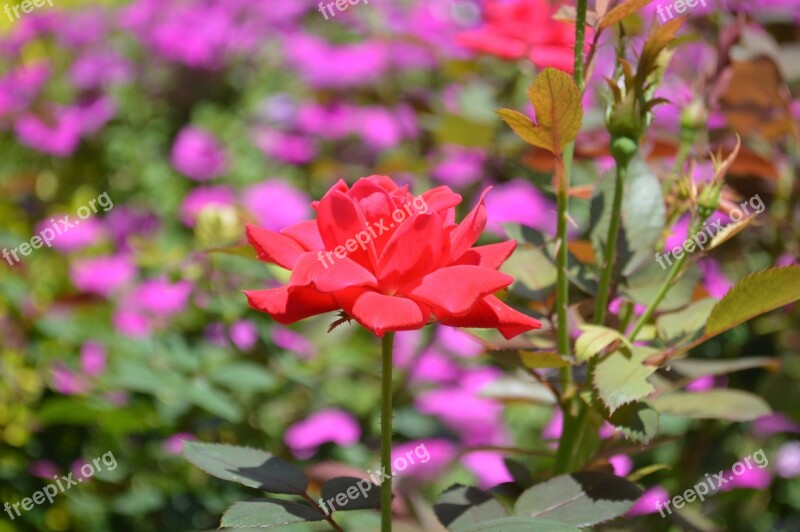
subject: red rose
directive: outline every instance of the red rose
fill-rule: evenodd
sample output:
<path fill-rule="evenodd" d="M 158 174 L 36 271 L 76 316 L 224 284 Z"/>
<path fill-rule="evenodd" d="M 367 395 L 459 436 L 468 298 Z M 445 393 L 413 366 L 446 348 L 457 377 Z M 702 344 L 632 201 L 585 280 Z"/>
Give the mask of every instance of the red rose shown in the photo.
<path fill-rule="evenodd" d="M 552 18 L 554 11 L 546 0 L 518 0 L 511 2 L 490 1 L 485 8 L 485 26 L 460 33 L 457 38 L 459 43 L 469 49 L 484 52 L 508 59 L 516 59 L 527 57 L 539 68 L 552 67 L 572 73 L 574 62 L 575 28 L 573 24 L 557 21 Z"/>
<path fill-rule="evenodd" d="M 512 284 L 513 278 L 497 270 L 516 248 L 515 240 L 472 248 L 486 224 L 486 209 L 483 198 L 461 224 L 455 224 L 455 207 L 462 197 L 443 185 L 416 197 L 384 175 L 359 179 L 351 189 L 341 180 L 318 202 L 312 203 L 318 219 L 305 221 L 275 232 L 252 225 L 247 225 L 247 235 L 259 258 L 292 271 L 289 284 L 275 289 L 245 291 L 251 308 L 271 314 L 280 323 L 289 324 L 310 316 L 340 309 L 366 328 L 380 336 L 389 331 L 417 329 L 432 321 L 454 326 L 496 328 L 507 338 L 542 326 L 539 321 L 512 309 L 491 294 Z"/>

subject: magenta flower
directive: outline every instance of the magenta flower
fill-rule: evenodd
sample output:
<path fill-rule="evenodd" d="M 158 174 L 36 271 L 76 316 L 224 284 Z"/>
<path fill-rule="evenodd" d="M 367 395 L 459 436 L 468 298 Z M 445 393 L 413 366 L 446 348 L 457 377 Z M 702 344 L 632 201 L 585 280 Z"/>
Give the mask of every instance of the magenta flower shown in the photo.
<path fill-rule="evenodd" d="M 277 231 L 308 219 L 311 213 L 310 207 L 311 199 L 303 192 L 293 187 L 280 179 L 270 179 L 261 183 L 247 187 L 242 196 L 242 203 L 255 216 L 259 226 L 273 231 Z"/>
<path fill-rule="evenodd" d="M 136 277 L 137 269 L 130 257 L 121 255 L 103 256 L 77 260 L 70 266 L 70 277 L 73 285 L 81 291 L 100 295 L 106 297 L 123 287 L 128 286 Z"/>
<path fill-rule="evenodd" d="M 470 358 L 475 357 L 484 351 L 483 346 L 472 336 L 468 333 L 458 328 L 440 325 L 436 329 L 436 343 L 448 352 L 459 357 Z"/>
<path fill-rule="evenodd" d="M 272 340 L 277 346 L 294 354 L 299 356 L 304 359 L 308 359 L 314 357 L 317 353 L 315 345 L 311 342 L 303 335 L 296 332 L 291 329 L 276 324 L 272 329 Z"/>
<path fill-rule="evenodd" d="M 406 477 L 425 482 L 433 481 L 441 476 L 452 464 L 456 456 L 457 448 L 453 442 L 442 438 L 411 441 L 395 445 L 392 450 L 392 464 L 399 458 L 404 458 L 408 463 L 412 458 L 415 464 L 409 464 L 405 470 L 396 472 L 398 477 Z"/>
<path fill-rule="evenodd" d="M 88 342 L 82 345 L 80 356 L 81 360 L 81 368 L 84 374 L 92 377 L 96 377 L 104 372 L 106 368 L 106 355 L 103 346 L 94 342 Z"/>
<path fill-rule="evenodd" d="M 341 446 L 351 446 L 358 442 L 361 436 L 361 430 L 355 418 L 350 414 L 341 410 L 332 408 L 319 411 L 308 418 L 289 427 L 284 436 L 284 441 L 294 455 L 301 459 L 307 459 L 313 456 L 319 447 L 323 444 L 331 442 Z"/>
<path fill-rule="evenodd" d="M 516 179 L 506 183 L 497 185 L 485 199 L 488 217 L 487 230 L 498 235 L 506 235 L 501 224 L 508 223 L 518 223 L 552 235 L 556 233 L 556 206 L 549 200 L 544 197 L 534 185 L 527 181 Z"/>
<path fill-rule="evenodd" d="M 504 454 L 492 451 L 476 451 L 465 454 L 460 460 L 477 478 L 479 486 L 485 490 L 500 484 L 513 481 L 513 477 L 509 473 L 504 461 Z"/>
<path fill-rule="evenodd" d="M 627 513 L 626 515 L 630 517 L 641 515 L 653 514 L 659 512 L 659 508 L 663 508 L 665 502 L 670 499 L 670 495 L 665 489 L 660 486 L 653 486 L 645 491 Z"/>
<path fill-rule="evenodd" d="M 173 455 L 181 455 L 183 451 L 184 442 L 197 440 L 193 434 L 186 432 L 179 432 L 165 439 L 162 444 L 162 448 L 165 453 Z"/>
<path fill-rule="evenodd" d="M 774 467 L 778 475 L 785 478 L 795 478 L 800 476 L 800 441 L 792 441 L 784 444 L 778 449 L 774 459 Z"/>
<path fill-rule="evenodd" d="M 215 136 L 203 129 L 195 126 L 186 126 L 178 134 L 173 145 L 170 158 L 171 163 L 176 170 L 193 180 L 200 181 L 207 181 L 218 177 L 226 172 L 228 166 L 226 152 Z"/>
<path fill-rule="evenodd" d="M 35 232 L 40 233 L 46 229 L 53 232 L 56 236 L 52 240 L 52 247 L 60 251 L 67 252 L 77 251 L 98 243 L 105 237 L 106 231 L 101 222 L 94 218 L 90 218 L 83 220 L 78 219 L 73 215 L 69 215 L 67 221 L 64 214 L 59 213 L 38 223 Z M 72 227 L 66 227 L 61 221 L 63 220 Z"/>
<path fill-rule="evenodd" d="M 204 186 L 193 189 L 186 195 L 180 208 L 180 217 L 182 222 L 189 227 L 194 227 L 201 212 L 206 208 L 221 207 L 228 207 L 236 204 L 236 196 L 234 191 L 230 187 L 224 186 Z"/>
<path fill-rule="evenodd" d="M 243 351 L 248 351 L 254 347 L 258 339 L 258 332 L 256 326 L 250 320 L 239 320 L 230 325 L 229 332 L 231 339 L 236 347 Z"/>

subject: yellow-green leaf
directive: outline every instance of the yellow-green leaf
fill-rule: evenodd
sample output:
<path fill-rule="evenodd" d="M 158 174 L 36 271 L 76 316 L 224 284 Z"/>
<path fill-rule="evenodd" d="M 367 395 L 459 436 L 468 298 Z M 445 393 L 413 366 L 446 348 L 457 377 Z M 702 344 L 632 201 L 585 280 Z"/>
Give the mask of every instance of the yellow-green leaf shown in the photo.
<path fill-rule="evenodd" d="M 800 299 L 800 266 L 791 266 L 771 269 L 749 275 L 736 284 L 714 308 L 706 324 L 704 334 L 706 338 L 716 335 L 728 330 L 757 316 L 791 303 Z"/>
<path fill-rule="evenodd" d="M 582 124 L 583 114 L 580 91 L 569 74 L 553 68 L 547 68 L 538 75 L 529 89 L 528 93 L 535 110 L 537 124 L 524 114 L 514 110 L 502 109 L 498 111 L 499 116 L 526 142 L 549 151 L 555 155 L 559 155 L 567 144 L 575 140 Z"/>
<path fill-rule="evenodd" d="M 501 109 L 496 112 L 512 129 L 516 134 L 526 142 L 533 145 L 553 152 L 552 143 L 545 131 L 534 123 L 529 117 L 519 111 L 508 109 Z"/>
<path fill-rule="evenodd" d="M 672 42 L 688 16 L 684 16 L 679 18 L 675 18 L 657 27 L 649 36 L 643 47 L 636 75 L 636 86 L 641 89 L 647 79 L 659 66 L 658 59 L 661 54 Z"/>
<path fill-rule="evenodd" d="M 655 390 L 653 386 L 647 379 L 657 368 L 653 366 L 647 366 L 643 364 L 646 359 L 657 352 L 655 349 L 634 345 L 629 354 L 619 351 L 615 351 L 596 365 L 594 376 L 594 386 L 603 402 L 611 413 L 626 404 L 642 399 L 650 394 Z"/>
<path fill-rule="evenodd" d="M 639 10 L 643 7 L 649 4 L 652 0 L 628 0 L 623 3 L 618 5 L 613 9 L 604 15 L 601 20 L 599 26 L 601 30 L 613 25 Z"/>
<path fill-rule="evenodd" d="M 519 356 L 525 366 L 530 369 L 553 368 L 558 368 L 570 366 L 570 362 L 555 352 L 550 351 L 534 352 L 520 351 Z"/>
<path fill-rule="evenodd" d="M 544 129 L 548 137 L 552 139 L 553 153 L 560 153 L 564 147 L 575 139 L 581 127 L 583 116 L 581 93 L 570 75 L 554 68 L 548 67 L 537 76 L 528 91 L 529 97 L 534 107 L 539 127 Z"/>
<path fill-rule="evenodd" d="M 599 353 L 615 341 L 622 341 L 628 348 L 632 348 L 629 340 L 622 334 L 616 330 L 601 326 L 589 325 L 583 325 L 579 327 L 583 333 L 577 340 L 575 345 L 576 357 L 579 362 L 583 362 L 591 358 Z"/>

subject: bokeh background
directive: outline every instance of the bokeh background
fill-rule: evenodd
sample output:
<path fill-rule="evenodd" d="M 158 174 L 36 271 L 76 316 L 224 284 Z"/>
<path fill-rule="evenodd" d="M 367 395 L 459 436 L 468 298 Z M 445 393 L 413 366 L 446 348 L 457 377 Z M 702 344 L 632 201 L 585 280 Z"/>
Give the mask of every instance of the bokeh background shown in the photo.
<path fill-rule="evenodd" d="M 500 107 L 525 108 L 525 88 L 543 66 L 571 68 L 570 25 L 550 17 L 563 2 L 528 1 L 510 16 L 519 26 L 511 44 L 493 32 L 491 15 L 505 2 L 474 0 L 363 0 L 327 21 L 311 0 L 152 0 L 89 2 L 56 0 L 14 20 L 0 12 L 0 247 L 12 249 L 29 240 L 52 219 L 70 215 L 105 192 L 114 204 L 12 266 L 4 259 L 0 268 L 0 504 L 26 498 L 50 480 L 110 451 L 119 465 L 13 521 L 0 513 L 0 531 L 214 530 L 227 506 L 254 493 L 209 477 L 180 458 L 182 440 L 227 442 L 263 448 L 299 464 L 315 479 L 332 472 L 364 471 L 377 465 L 379 389 L 378 342 L 357 326 L 343 325 L 327 333 L 334 316 L 323 316 L 286 328 L 249 309 L 240 290 L 271 286 L 287 278 L 285 271 L 255 261 L 242 236 L 247 221 L 275 230 L 312 216 L 311 206 L 336 180 L 387 174 L 419 191 L 444 183 L 463 195 L 462 216 L 489 184 L 487 242 L 530 231 L 548 240 L 556 229 L 549 157 L 525 147 L 493 114 Z M 697 100 L 710 114 L 704 141 L 729 141 L 737 131 L 745 141 L 727 193 L 732 201 L 759 194 L 768 207 L 753 227 L 697 265 L 698 291 L 716 299 L 746 273 L 777 264 L 795 264 L 800 251 L 797 174 L 800 65 L 800 1 L 714 1 L 693 10 L 660 93 L 673 103 L 659 107 L 644 150 L 654 173 L 668 172 L 677 151 L 680 116 Z M 399 333 L 396 360 L 401 386 L 396 402 L 396 453 L 426 442 L 432 460 L 402 473 L 400 525 L 437 531 L 430 505 L 454 481 L 490 488 L 517 475 L 547 471 L 561 427 L 557 410 L 533 383 L 517 389 L 475 336 L 446 327 L 429 327 L 420 332 Z M 760 393 L 777 413 L 749 424 L 667 418 L 658 444 L 643 448 L 604 428 L 608 461 L 619 475 L 657 462 L 670 465 L 642 479 L 650 499 L 677 493 L 763 447 L 771 465 L 739 478 L 735 486 L 710 500 L 691 519 L 699 530 L 796 530 L 800 528 L 800 321 L 797 308 L 789 308 L 735 329 L 702 347 L 697 358 L 773 357 L 777 363 L 723 377 L 700 375 L 688 389 L 732 386 Z M 613 71 L 614 45 L 610 33 L 597 50 L 597 65 L 588 85 L 584 129 L 579 138 L 575 182 L 592 188 L 612 166 L 603 125 L 607 76 Z M 553 291 L 554 270 L 542 257 L 527 255 L 507 266 L 518 278 L 510 297 L 540 317 Z M 688 525 L 654 515 L 651 501 L 608 529 L 659 530 Z M 625 23 L 634 48 L 654 20 L 656 1 Z M 573 205 L 576 239 L 591 229 L 590 201 L 577 197 Z M 357 511 L 342 521 L 351 530 L 373 530 L 378 514 Z M 709 85 L 731 54 L 741 63 L 725 84 Z M 665 243 L 669 249 L 685 239 L 686 221 L 680 219 Z M 697 180 L 712 175 L 707 158 L 695 168 Z M 538 449 L 537 454 L 500 452 L 494 448 Z M 514 51 L 513 40 L 527 41 L 530 54 Z"/>

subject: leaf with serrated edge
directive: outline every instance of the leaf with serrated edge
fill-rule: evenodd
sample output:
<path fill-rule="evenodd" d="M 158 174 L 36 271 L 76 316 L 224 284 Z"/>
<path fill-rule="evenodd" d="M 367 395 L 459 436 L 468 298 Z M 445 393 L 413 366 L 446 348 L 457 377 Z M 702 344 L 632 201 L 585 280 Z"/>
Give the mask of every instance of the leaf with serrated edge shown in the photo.
<path fill-rule="evenodd" d="M 657 368 L 653 366 L 647 366 L 643 364 L 644 360 L 657 352 L 657 350 L 641 346 L 633 346 L 629 356 L 620 351 L 615 351 L 597 364 L 594 376 L 594 385 L 600 397 L 611 413 L 620 407 L 630 402 L 642 399 L 654 391 L 654 387 L 646 380 Z"/>
<path fill-rule="evenodd" d="M 706 324 L 704 336 L 709 337 L 719 334 L 747 321 L 752 318 L 796 301 L 800 298 L 800 266 L 789 266 L 782 268 L 776 268 L 752 274 L 744 278 L 732 288 L 714 308 Z"/>
<path fill-rule="evenodd" d="M 661 413 L 694 419 L 721 419 L 740 422 L 751 421 L 765 415 L 772 413 L 771 409 L 764 399 L 754 394 L 740 390 L 722 389 L 714 389 L 703 392 L 674 392 L 662 395 L 652 400 L 653 407 Z"/>
<path fill-rule="evenodd" d="M 560 153 L 566 145 L 575 140 L 582 124 L 583 114 L 581 94 L 572 77 L 563 71 L 548 67 L 538 74 L 528 91 L 528 95 L 534 107 L 539 127 L 544 129 L 551 140 L 552 153 Z"/>
<path fill-rule="evenodd" d="M 581 527 L 590 526 L 613 519 L 626 513 L 641 495 L 642 490 L 627 480 L 608 473 L 594 472 L 581 472 L 568 475 L 562 475 L 552 478 L 525 491 L 514 504 L 514 514 L 532 517 L 541 517 L 570 525 Z"/>
<path fill-rule="evenodd" d="M 599 27 L 601 29 L 605 29 L 613 25 L 639 10 L 643 7 L 649 4 L 652 0 L 628 0 L 623 3 L 618 5 L 613 9 L 605 14 L 601 19 Z"/>
<path fill-rule="evenodd" d="M 434 507 L 438 519 L 451 531 L 462 530 L 483 522 L 507 516 L 508 512 L 495 498 L 479 489 L 457 484 L 452 486 L 442 493 Z"/>
<path fill-rule="evenodd" d="M 286 500 L 269 498 L 258 498 L 237 502 L 224 513 L 220 523 L 220 528 L 268 528 L 281 527 L 294 524 L 324 520 L 326 515 L 308 505 Z"/>
<path fill-rule="evenodd" d="M 249 487 L 261 489 L 270 493 L 291 494 L 305 494 L 308 482 L 306 477 L 301 471 L 282 459 L 260 450 L 254 448 L 212 443 L 192 442 L 184 442 L 183 456 L 190 462 L 207 473 L 218 478 L 239 483 Z"/>
<path fill-rule="evenodd" d="M 503 517 L 466 528 L 452 531 L 455 532 L 580 532 L 578 528 L 555 521 L 529 517 Z"/>
<path fill-rule="evenodd" d="M 325 482 L 322 487 L 321 492 L 322 499 L 326 501 L 337 498 L 339 494 L 348 494 L 351 488 L 356 487 L 358 491 L 355 497 L 347 496 L 347 500 L 343 505 L 339 505 L 338 500 L 331 510 L 336 511 L 344 511 L 366 509 L 378 509 L 380 506 L 380 486 L 373 484 L 370 480 L 353 477 L 335 477 Z M 366 486 L 362 484 L 366 481 Z"/>
<path fill-rule="evenodd" d="M 658 412 L 649 406 L 647 401 L 625 404 L 608 417 L 608 421 L 629 440 L 647 445 L 657 435 L 659 426 L 659 417 Z"/>
<path fill-rule="evenodd" d="M 584 362 L 588 360 L 616 341 L 620 341 L 630 349 L 632 347 L 629 341 L 623 334 L 616 330 L 601 326 L 591 325 L 583 325 L 578 327 L 583 333 L 578 338 L 575 345 L 576 357 L 579 362 Z"/>
<path fill-rule="evenodd" d="M 528 143 L 552 152 L 554 151 L 551 139 L 549 138 L 544 129 L 538 126 L 528 117 L 524 114 L 518 111 L 509 109 L 501 109 L 496 112 L 512 129 L 518 136 Z"/>

